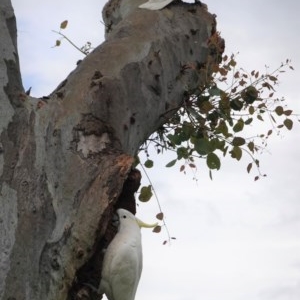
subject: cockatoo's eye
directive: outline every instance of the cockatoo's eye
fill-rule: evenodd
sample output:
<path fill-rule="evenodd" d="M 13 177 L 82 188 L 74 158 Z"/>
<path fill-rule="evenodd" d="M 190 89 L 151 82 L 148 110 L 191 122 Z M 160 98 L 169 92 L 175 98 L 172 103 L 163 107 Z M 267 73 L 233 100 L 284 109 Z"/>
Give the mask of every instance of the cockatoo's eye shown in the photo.
<path fill-rule="evenodd" d="M 126 217 L 126 215 L 123 215 L 124 220 Z"/>

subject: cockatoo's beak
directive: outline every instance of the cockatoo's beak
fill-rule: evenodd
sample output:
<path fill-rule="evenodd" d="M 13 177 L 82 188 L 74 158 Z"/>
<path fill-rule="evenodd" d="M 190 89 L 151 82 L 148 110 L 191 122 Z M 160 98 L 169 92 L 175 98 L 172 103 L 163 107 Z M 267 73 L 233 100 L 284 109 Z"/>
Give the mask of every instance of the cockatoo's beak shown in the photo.
<path fill-rule="evenodd" d="M 158 224 L 157 222 L 153 224 L 148 224 L 144 222 L 137 218 L 136 219 L 136 220 L 140 228 L 144 227 L 145 228 L 153 228 L 157 226 Z"/>

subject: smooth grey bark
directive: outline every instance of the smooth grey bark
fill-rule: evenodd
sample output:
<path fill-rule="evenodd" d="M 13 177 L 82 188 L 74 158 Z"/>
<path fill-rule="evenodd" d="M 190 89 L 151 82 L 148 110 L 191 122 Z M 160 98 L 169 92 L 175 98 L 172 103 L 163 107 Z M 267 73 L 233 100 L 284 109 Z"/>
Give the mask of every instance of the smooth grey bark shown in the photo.
<path fill-rule="evenodd" d="M 211 65 L 217 63 L 219 52 L 207 42 L 216 31 L 214 17 L 200 4 L 174 4 L 160 11 L 151 11 L 138 9 L 139 0 L 109 1 L 104 10 L 105 19 L 108 27 L 107 40 L 86 57 L 56 90 L 51 93 L 49 99 L 35 99 L 24 94 L 18 61 L 15 19 L 10 1 L 2 0 L 0 4 L 0 76 L 1 80 L 0 97 L 0 189 L 0 299 L 60 299 L 75 298 L 69 292 L 75 280 L 77 270 L 89 261 L 104 235 L 113 210 L 132 165 L 134 156 L 143 142 L 157 129 L 182 105 L 187 93 L 205 82 Z M 198 64 L 206 66 L 205 73 L 197 69 Z M 189 66 L 183 72 L 182 66 Z"/>

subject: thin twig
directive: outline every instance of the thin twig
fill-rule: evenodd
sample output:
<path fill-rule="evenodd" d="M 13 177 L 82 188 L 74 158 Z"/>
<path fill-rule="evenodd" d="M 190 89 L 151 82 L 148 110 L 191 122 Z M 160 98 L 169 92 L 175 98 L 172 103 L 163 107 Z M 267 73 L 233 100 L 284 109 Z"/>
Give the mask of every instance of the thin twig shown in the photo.
<path fill-rule="evenodd" d="M 82 54 L 87 55 L 87 54 L 83 51 L 77 46 L 66 36 L 60 32 L 58 31 L 52 30 L 54 33 L 58 34 L 68 41 L 72 46 L 82 53 Z"/>
<path fill-rule="evenodd" d="M 148 180 L 152 187 L 153 193 L 156 199 L 156 201 L 158 205 L 159 210 L 162 214 L 162 208 L 158 198 L 158 196 L 152 182 L 145 169 L 143 165 L 140 162 L 140 165 Z M 170 233 L 168 229 L 167 225 L 165 221 L 165 218 L 164 215 L 162 221 L 164 226 L 167 233 L 169 243 L 171 243 L 171 238 Z"/>

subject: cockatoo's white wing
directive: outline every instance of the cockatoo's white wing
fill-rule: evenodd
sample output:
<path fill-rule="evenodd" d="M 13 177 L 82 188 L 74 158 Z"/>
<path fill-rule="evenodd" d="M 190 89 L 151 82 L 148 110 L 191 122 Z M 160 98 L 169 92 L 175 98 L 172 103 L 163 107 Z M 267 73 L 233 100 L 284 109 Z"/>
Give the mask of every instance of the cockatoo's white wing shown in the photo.
<path fill-rule="evenodd" d="M 117 268 L 113 273 L 112 280 L 112 286 L 116 288 L 113 289 L 114 300 L 134 300 L 136 292 L 140 278 L 142 270 L 142 249 L 137 250 L 135 247 L 129 248 L 125 246 L 119 250 L 127 253 L 126 257 L 121 258 L 117 259 L 120 261 L 115 261 Z"/>
<path fill-rule="evenodd" d="M 142 8 L 152 10 L 159 10 L 163 8 L 173 1 L 174 0 L 147 0 L 149 1 L 139 6 L 139 8 Z"/>
<path fill-rule="evenodd" d="M 134 300 L 134 299 L 142 270 L 142 251 L 140 227 L 148 225 L 139 220 L 132 214 L 128 211 L 124 209 L 119 209 L 117 213 L 119 217 L 120 223 L 118 232 L 106 250 L 104 257 L 102 271 L 102 279 L 100 284 L 99 291 L 102 295 L 104 292 L 109 300 Z M 149 225 L 150 226 L 154 226 L 157 224 Z"/>

